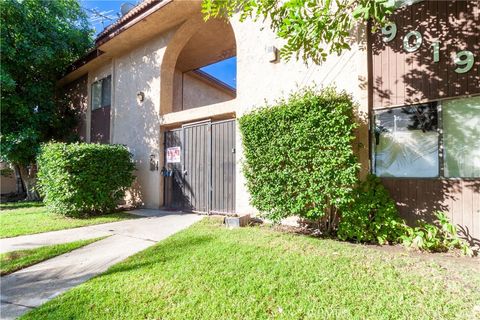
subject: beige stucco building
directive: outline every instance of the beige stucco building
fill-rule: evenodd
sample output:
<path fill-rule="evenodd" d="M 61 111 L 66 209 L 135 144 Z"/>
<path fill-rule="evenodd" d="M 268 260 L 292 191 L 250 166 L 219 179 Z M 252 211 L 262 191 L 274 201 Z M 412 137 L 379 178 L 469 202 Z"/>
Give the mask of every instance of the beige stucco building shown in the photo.
<path fill-rule="evenodd" d="M 218 121 L 237 118 L 250 109 L 283 97 L 299 88 L 316 84 L 320 86 L 334 85 L 351 93 L 361 106 L 367 106 L 367 90 L 365 83 L 367 76 L 367 52 L 364 44 L 365 30 L 359 29 L 353 49 L 339 56 L 331 57 L 322 65 L 307 65 L 300 61 L 283 62 L 276 51 L 283 43 L 262 23 L 217 20 L 204 21 L 200 12 L 200 1 L 145 1 L 103 32 L 97 40 L 97 49 L 62 79 L 60 84 L 76 92 L 75 107 L 83 110 L 83 122 L 79 132 L 86 142 L 100 141 L 127 145 L 137 162 L 138 196 L 145 207 L 156 208 L 165 206 L 164 177 L 161 170 L 165 165 L 164 132 L 203 120 Z M 237 60 L 237 89 L 232 89 L 198 71 L 200 67 L 234 56 Z M 235 198 L 234 213 L 250 213 L 254 210 L 249 205 L 248 196 L 241 173 L 241 137 L 235 125 Z M 111 104 L 101 107 L 92 106 L 92 92 L 96 82 L 111 76 Z M 151 170 L 150 161 L 158 162 L 158 169 Z"/>
<path fill-rule="evenodd" d="M 442 104 L 448 110 L 455 100 L 462 105 L 455 110 L 474 110 L 470 120 L 480 122 L 480 95 L 478 30 L 471 22 L 479 20 L 479 3 L 459 1 L 420 1 L 410 6 L 401 7 L 392 17 L 393 24 L 372 34 L 366 26 L 358 26 L 351 34 L 351 50 L 330 57 L 321 65 L 309 64 L 293 59 L 288 62 L 279 57 L 276 50 L 283 45 L 265 23 L 249 21 L 239 22 L 237 16 L 227 21 L 213 19 L 205 22 L 200 11 L 201 1 L 164 0 L 158 1 L 146 0 L 103 31 L 96 40 L 96 48 L 88 55 L 75 63 L 59 84 L 71 95 L 72 107 L 78 110 L 83 120 L 77 130 L 84 141 L 123 144 L 132 152 L 137 165 L 137 183 L 130 197 L 148 208 L 177 208 L 203 212 L 253 213 L 241 170 L 242 155 L 240 134 L 234 120 L 253 108 L 286 96 L 302 87 L 334 85 L 352 95 L 364 117 L 355 147 L 362 165 L 362 175 L 372 171 L 383 177 L 404 216 L 416 218 L 423 217 L 437 209 L 448 211 L 454 221 L 465 228 L 465 234 L 480 237 L 480 161 L 477 154 L 467 153 L 471 159 L 459 160 L 453 156 L 451 161 L 475 163 L 468 173 L 448 171 L 449 163 L 442 158 L 455 152 L 445 151 L 449 140 L 440 133 L 426 133 L 424 128 L 407 127 L 415 134 L 406 136 L 402 133 L 370 135 L 368 126 L 384 122 L 388 132 L 389 115 L 395 114 L 398 119 L 412 110 L 440 114 Z M 231 57 L 236 57 L 236 88 L 232 88 L 205 74 L 199 68 Z M 404 146 L 407 150 L 405 159 L 393 159 L 388 148 L 397 146 L 406 139 L 419 139 Z M 438 143 L 428 155 L 411 146 L 436 139 L 432 134 L 439 134 Z M 480 133 L 472 129 L 468 136 L 472 144 Z M 437 44 L 435 38 L 445 42 L 445 48 Z M 456 52 L 460 60 L 450 59 Z M 415 151 L 418 157 L 414 159 L 409 158 Z M 416 17 L 417 12 L 423 12 L 424 17 Z M 470 56 L 475 57 L 468 69 Z"/>

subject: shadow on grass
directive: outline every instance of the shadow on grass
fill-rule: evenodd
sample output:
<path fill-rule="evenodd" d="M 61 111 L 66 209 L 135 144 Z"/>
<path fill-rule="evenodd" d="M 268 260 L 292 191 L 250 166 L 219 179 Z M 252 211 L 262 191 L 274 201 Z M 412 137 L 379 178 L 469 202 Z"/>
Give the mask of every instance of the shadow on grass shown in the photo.
<path fill-rule="evenodd" d="M 124 262 L 113 266 L 104 273 L 98 276 L 100 278 L 104 276 L 108 276 L 113 274 L 127 272 L 137 269 L 149 268 L 157 264 L 161 264 L 182 258 L 196 247 L 202 246 L 208 243 L 216 240 L 217 236 L 194 236 L 165 242 L 161 242 L 153 247 L 139 253 L 129 258 Z M 193 269 L 196 266 L 192 266 Z"/>
<path fill-rule="evenodd" d="M 39 207 L 43 207 L 44 206 L 43 202 L 39 201 L 19 201 L 17 202 L 12 202 L 0 203 L 0 210 L 5 210 L 22 209 Z"/>

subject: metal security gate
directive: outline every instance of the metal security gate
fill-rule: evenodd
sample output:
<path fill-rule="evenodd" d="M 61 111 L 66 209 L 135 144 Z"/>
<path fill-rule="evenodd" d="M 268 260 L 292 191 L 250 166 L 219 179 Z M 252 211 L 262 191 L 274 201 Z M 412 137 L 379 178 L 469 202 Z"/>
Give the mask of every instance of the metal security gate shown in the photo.
<path fill-rule="evenodd" d="M 214 122 L 205 122 L 188 125 L 165 133 L 165 166 L 162 170 L 165 180 L 164 198 L 166 207 L 189 211 L 207 213 L 233 213 L 235 209 L 235 120 Z"/>

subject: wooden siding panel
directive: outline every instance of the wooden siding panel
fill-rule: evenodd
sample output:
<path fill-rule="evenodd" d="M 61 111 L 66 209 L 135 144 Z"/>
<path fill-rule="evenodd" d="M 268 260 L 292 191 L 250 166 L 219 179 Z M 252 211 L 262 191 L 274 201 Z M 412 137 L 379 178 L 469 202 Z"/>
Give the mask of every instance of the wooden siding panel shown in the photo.
<path fill-rule="evenodd" d="M 480 180 L 431 179 L 404 179 L 382 178 L 382 182 L 396 203 L 400 214 L 409 224 L 413 225 L 420 219 L 432 222 L 435 218 L 434 213 L 437 211 L 444 211 L 448 213 L 453 222 L 459 228 L 459 234 L 473 243 L 480 243 Z"/>
<path fill-rule="evenodd" d="M 67 102 L 67 107 L 72 110 L 79 120 L 77 125 L 74 131 L 77 134 L 81 141 L 86 141 L 87 125 L 87 118 L 86 118 L 88 106 L 88 88 L 87 84 L 88 80 L 88 75 L 84 75 L 78 79 L 68 84 L 61 89 L 63 96 Z"/>
<path fill-rule="evenodd" d="M 110 117 L 111 107 L 102 107 L 91 112 L 91 136 L 90 141 L 93 143 L 99 143 L 108 144 L 110 141 Z"/>
<path fill-rule="evenodd" d="M 396 22 L 398 30 L 396 38 L 392 41 L 386 44 L 381 40 L 381 34 L 378 30 L 372 37 L 372 63 L 373 108 L 383 108 L 394 105 L 410 104 L 450 97 L 460 96 L 480 93 L 480 42 L 479 38 L 480 27 L 478 23 L 479 9 L 480 4 L 476 1 L 425 1 L 410 6 L 402 7 L 392 16 L 392 20 Z M 453 61 L 454 54 L 463 50 L 471 50 L 476 56 L 474 67 L 467 74 L 458 74 L 454 71 L 456 67 Z M 403 50 L 403 38 L 408 32 L 418 30 L 423 35 L 423 43 L 419 50 L 413 53 L 408 53 Z M 440 62 L 434 64 L 431 44 L 437 39 L 440 43 Z"/>

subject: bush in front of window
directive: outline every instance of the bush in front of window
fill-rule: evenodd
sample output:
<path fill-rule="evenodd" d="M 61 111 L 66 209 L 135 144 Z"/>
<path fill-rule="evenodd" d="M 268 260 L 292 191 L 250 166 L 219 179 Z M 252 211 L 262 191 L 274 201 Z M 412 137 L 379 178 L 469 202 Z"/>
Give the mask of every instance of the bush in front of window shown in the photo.
<path fill-rule="evenodd" d="M 38 160 L 38 182 L 39 190 L 44 199 L 44 203 L 51 212 L 73 217 L 86 217 L 108 213 L 114 210 L 119 202 L 124 196 L 126 190 L 130 187 L 134 180 L 133 172 L 135 168 L 131 155 L 125 147 L 120 145 L 91 144 L 79 143 L 72 144 L 58 143 L 49 143 L 42 145 Z"/>
<path fill-rule="evenodd" d="M 394 202 L 385 188 L 381 183 L 380 179 L 373 175 L 369 175 L 365 181 L 361 182 L 355 190 L 352 202 L 343 208 L 337 234 L 340 239 L 361 242 L 384 244 L 398 242 L 400 237 L 404 234 L 404 221 L 399 218 L 398 212 Z"/>
<path fill-rule="evenodd" d="M 242 134 L 245 159 L 243 168 L 252 204 L 269 219 L 277 221 L 289 216 L 298 216 L 318 222 L 322 229 L 330 233 L 335 231 L 338 218 L 339 208 L 352 201 L 353 189 L 357 182 L 359 164 L 353 150 L 354 131 L 357 126 L 354 120 L 354 112 L 355 106 L 350 95 L 344 92 L 337 92 L 333 87 L 322 90 L 308 89 L 291 95 L 288 99 L 278 101 L 274 106 L 265 106 L 243 116 L 239 119 L 240 129 Z"/>

